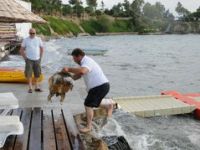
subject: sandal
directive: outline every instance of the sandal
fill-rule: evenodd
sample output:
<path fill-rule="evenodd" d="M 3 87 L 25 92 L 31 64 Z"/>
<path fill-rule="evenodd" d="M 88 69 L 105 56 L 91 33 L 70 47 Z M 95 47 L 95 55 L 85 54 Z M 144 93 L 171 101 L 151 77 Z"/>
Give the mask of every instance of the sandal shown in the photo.
<path fill-rule="evenodd" d="M 43 91 L 39 88 L 36 88 L 35 91 L 37 92 L 41 92 Z"/>
<path fill-rule="evenodd" d="M 29 88 L 28 93 L 32 93 L 32 89 L 30 89 Z"/>

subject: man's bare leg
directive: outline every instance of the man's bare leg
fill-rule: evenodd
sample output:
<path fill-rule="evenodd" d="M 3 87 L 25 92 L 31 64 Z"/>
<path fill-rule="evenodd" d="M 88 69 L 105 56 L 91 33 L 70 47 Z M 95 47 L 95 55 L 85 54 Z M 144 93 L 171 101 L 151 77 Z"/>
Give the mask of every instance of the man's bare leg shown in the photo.
<path fill-rule="evenodd" d="M 111 99 L 103 99 L 100 105 L 100 107 L 104 108 L 105 110 L 106 108 L 107 113 L 107 117 L 112 117 L 113 108 L 116 103 Z"/>
<path fill-rule="evenodd" d="M 32 78 L 28 78 L 29 89 L 32 89 Z"/>
<path fill-rule="evenodd" d="M 35 78 L 35 89 L 39 88 L 38 82 L 39 78 Z"/>
<path fill-rule="evenodd" d="M 91 131 L 92 127 L 92 121 L 94 113 L 93 108 L 85 106 L 86 113 L 87 119 L 87 126 L 84 128 L 78 129 L 81 131 L 79 132 L 85 133 Z"/>

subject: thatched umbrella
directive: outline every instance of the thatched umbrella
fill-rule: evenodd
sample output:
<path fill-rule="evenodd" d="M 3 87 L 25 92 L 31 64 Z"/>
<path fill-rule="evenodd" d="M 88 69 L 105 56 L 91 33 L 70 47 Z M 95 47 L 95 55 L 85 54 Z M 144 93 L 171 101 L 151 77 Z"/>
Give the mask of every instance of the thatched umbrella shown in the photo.
<path fill-rule="evenodd" d="M 26 9 L 14 0 L 0 0 L 0 22 L 10 23 L 14 23 L 29 22 L 41 23 L 45 23 L 47 22 L 40 17 L 34 14 L 28 10 Z"/>

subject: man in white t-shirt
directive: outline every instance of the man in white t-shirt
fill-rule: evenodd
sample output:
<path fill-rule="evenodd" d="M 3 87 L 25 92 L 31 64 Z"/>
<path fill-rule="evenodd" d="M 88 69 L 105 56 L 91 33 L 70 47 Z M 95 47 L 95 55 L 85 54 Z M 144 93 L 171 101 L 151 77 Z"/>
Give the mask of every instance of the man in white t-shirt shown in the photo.
<path fill-rule="evenodd" d="M 28 80 L 29 88 L 28 92 L 31 93 L 32 93 L 32 73 L 34 73 L 35 81 L 35 90 L 36 92 L 40 92 L 42 91 L 39 86 L 38 83 L 38 78 L 40 77 L 41 73 L 41 60 L 43 53 L 44 49 L 43 48 L 43 44 L 41 38 L 37 37 L 36 34 L 36 30 L 32 28 L 32 29 L 29 30 L 29 34 L 30 36 L 24 39 L 21 45 L 21 47 L 20 52 L 23 57 L 25 61 L 25 75 Z"/>
<path fill-rule="evenodd" d="M 104 107 L 107 111 L 108 118 L 112 116 L 113 105 L 111 104 L 110 104 L 106 106 L 102 103 L 102 99 L 106 96 L 109 91 L 110 87 L 108 79 L 107 79 L 102 70 L 100 66 L 91 58 L 85 55 L 85 54 L 81 49 L 77 48 L 72 51 L 73 60 L 80 65 L 80 67 L 74 68 L 64 67 L 62 71 L 65 72 L 70 72 L 74 74 L 74 79 L 76 80 L 82 77 L 83 77 L 85 82 L 88 94 L 86 98 L 84 103 L 86 112 L 87 120 L 87 126 L 84 128 L 79 129 L 81 133 L 82 132 L 86 132 L 91 131 L 92 127 L 92 121 L 94 113 L 93 110 L 94 107 L 98 107 L 100 106 Z"/>

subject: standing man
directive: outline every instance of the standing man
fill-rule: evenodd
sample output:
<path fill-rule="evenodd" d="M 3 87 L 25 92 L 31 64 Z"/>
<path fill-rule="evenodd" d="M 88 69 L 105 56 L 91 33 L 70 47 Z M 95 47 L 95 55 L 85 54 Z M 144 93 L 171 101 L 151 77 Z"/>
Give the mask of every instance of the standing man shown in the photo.
<path fill-rule="evenodd" d="M 107 111 L 108 118 L 112 116 L 113 105 L 112 104 L 106 105 L 102 103 L 102 99 L 106 96 L 109 91 L 110 87 L 108 79 L 107 79 L 102 70 L 100 66 L 91 58 L 87 56 L 85 56 L 85 54 L 81 49 L 77 48 L 72 51 L 73 61 L 80 65 L 80 67 L 74 68 L 64 67 L 62 71 L 65 72 L 70 72 L 74 74 L 74 80 L 76 80 L 82 77 L 83 76 L 87 88 L 88 94 L 84 103 L 86 112 L 87 120 L 87 126 L 84 128 L 79 129 L 81 133 L 82 132 L 84 133 L 92 130 L 92 121 L 94 113 L 93 110 L 94 107 L 100 107 L 98 106 L 104 107 Z"/>
<path fill-rule="evenodd" d="M 32 93 L 32 73 L 34 73 L 35 81 L 35 90 L 36 92 L 40 92 L 42 91 L 39 86 L 38 83 L 38 78 L 40 77 L 41 73 L 41 61 L 43 53 L 44 50 L 43 45 L 41 38 L 37 37 L 36 34 L 36 30 L 33 28 L 29 30 L 29 37 L 25 38 L 22 43 L 21 46 L 20 52 L 23 57 L 25 61 L 25 77 L 26 77 L 28 81 L 29 87 L 28 93 Z"/>

